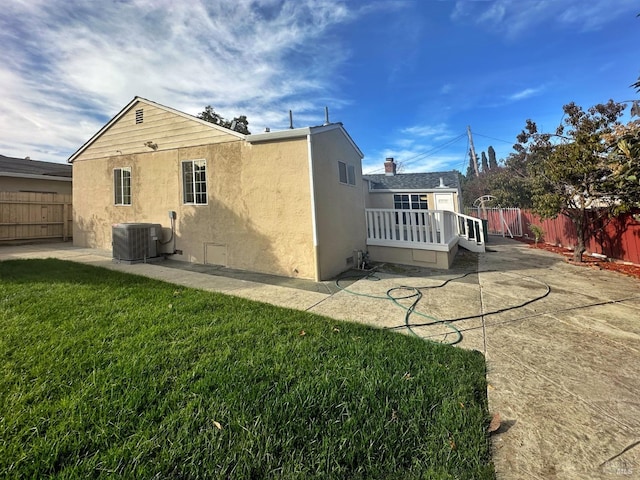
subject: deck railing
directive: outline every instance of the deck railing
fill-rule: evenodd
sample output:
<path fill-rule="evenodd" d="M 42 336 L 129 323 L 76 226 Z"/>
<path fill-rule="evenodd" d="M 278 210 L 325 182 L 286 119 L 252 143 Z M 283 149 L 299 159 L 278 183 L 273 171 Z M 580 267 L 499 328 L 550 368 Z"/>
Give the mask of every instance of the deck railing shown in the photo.
<path fill-rule="evenodd" d="M 384 209 L 366 209 L 367 245 L 373 245 L 449 251 L 461 238 L 466 248 L 468 242 L 481 244 L 484 252 L 484 238 L 482 226 L 482 222 L 476 218 L 450 211 L 438 210 L 406 210 Z"/>

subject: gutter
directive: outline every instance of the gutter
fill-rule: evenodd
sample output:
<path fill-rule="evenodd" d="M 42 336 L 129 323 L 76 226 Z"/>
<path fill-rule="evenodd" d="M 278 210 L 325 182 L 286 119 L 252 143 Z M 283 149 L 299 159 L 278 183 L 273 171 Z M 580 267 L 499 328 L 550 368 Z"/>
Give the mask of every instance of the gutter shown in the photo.
<path fill-rule="evenodd" d="M 72 177 L 65 177 L 49 175 L 39 174 L 30 174 L 22 173 L 4 172 L 0 171 L 0 177 L 9 177 L 31 179 L 46 180 L 59 181 L 72 182 Z"/>
<path fill-rule="evenodd" d="M 309 181 L 310 183 L 311 211 L 313 244 L 314 250 L 315 274 L 315 281 L 320 282 L 320 268 L 318 248 L 319 247 L 318 232 L 316 217 L 316 200 L 314 180 L 313 169 L 312 138 L 311 133 L 307 133 L 308 153 Z"/>

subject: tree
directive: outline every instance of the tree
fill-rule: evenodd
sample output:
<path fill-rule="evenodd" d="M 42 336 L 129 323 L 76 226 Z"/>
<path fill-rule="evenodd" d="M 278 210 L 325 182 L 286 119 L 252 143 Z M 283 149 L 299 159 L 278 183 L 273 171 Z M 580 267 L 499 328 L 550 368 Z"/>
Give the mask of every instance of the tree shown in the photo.
<path fill-rule="evenodd" d="M 496 158 L 496 153 L 493 147 L 489 145 L 488 149 L 489 165 L 489 169 L 491 170 L 496 169 L 498 168 L 498 164 Z"/>
<path fill-rule="evenodd" d="M 577 242 L 574 252 L 574 261 L 581 261 L 587 239 L 595 233 L 603 218 L 612 216 L 625 210 L 627 196 L 618 191 L 615 179 L 616 162 L 609 154 L 612 148 L 611 143 L 606 141 L 606 136 L 612 134 L 625 107 L 611 100 L 607 103 L 595 105 L 586 111 L 572 102 L 563 107 L 564 115 L 563 120 L 554 133 L 540 133 L 533 121 L 527 120 L 525 128 L 518 137 L 518 143 L 514 147 L 524 158 L 532 190 L 533 211 L 543 218 L 554 218 L 561 213 L 572 221 L 577 234 Z"/>
<path fill-rule="evenodd" d="M 246 116 L 242 115 L 233 119 L 234 120 L 229 121 L 225 119 L 217 113 L 215 111 L 210 105 L 206 106 L 204 111 L 197 115 L 197 117 L 208 122 L 230 129 L 243 134 L 249 135 L 248 125 L 249 123 Z"/>
<path fill-rule="evenodd" d="M 525 208 L 533 208 L 532 195 L 531 178 L 528 173 L 526 165 L 526 155 L 523 153 L 511 153 L 504 162 L 504 166 L 500 166 L 490 169 L 491 174 L 488 179 L 488 192 L 496 198 L 496 203 L 503 206 Z"/>
<path fill-rule="evenodd" d="M 489 169 L 488 160 L 486 155 L 484 151 L 482 151 L 481 154 L 481 159 L 482 171 L 483 173 L 487 173 Z"/>
<path fill-rule="evenodd" d="M 475 169 L 473 156 L 471 152 L 471 150 L 469 150 L 469 163 L 467 168 L 466 175 L 467 180 L 468 180 L 472 179 L 475 175 Z"/>
<path fill-rule="evenodd" d="M 612 134 L 606 138 L 613 146 L 612 154 L 614 167 L 613 176 L 613 181 L 620 196 L 623 196 L 626 203 L 631 206 L 640 206 L 640 120 L 636 120 L 624 125 L 617 126 Z"/>

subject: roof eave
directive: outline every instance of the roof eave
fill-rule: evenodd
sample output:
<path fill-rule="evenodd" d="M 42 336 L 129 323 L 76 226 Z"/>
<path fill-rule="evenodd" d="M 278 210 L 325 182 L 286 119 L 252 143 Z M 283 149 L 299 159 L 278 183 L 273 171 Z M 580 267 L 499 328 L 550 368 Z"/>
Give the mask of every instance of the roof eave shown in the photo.
<path fill-rule="evenodd" d="M 65 177 L 57 176 L 42 174 L 29 174 L 25 173 L 5 172 L 0 171 L 0 177 L 26 178 L 29 179 L 51 180 L 56 181 L 66 181 L 71 182 L 73 177 Z"/>
<path fill-rule="evenodd" d="M 307 127 L 256 134 L 246 135 L 245 140 L 249 143 L 257 143 L 304 137 L 308 135 L 314 135 L 337 129 L 342 133 L 357 153 L 361 159 L 364 158 L 364 154 L 355 143 L 341 123 L 333 123 L 331 124 L 311 127 Z"/>

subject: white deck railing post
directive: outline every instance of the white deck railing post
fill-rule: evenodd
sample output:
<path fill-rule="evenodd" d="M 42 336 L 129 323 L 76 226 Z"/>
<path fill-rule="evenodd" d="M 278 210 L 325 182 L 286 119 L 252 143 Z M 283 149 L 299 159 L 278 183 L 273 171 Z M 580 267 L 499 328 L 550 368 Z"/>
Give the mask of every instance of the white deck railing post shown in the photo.
<path fill-rule="evenodd" d="M 467 242 L 467 246 L 476 245 L 479 251 L 484 251 L 484 227 L 481 219 L 451 211 L 434 210 L 365 209 L 365 213 L 367 236 L 367 244 L 374 245 L 427 249 L 450 249 L 456 243 L 458 238 L 463 239 Z"/>

